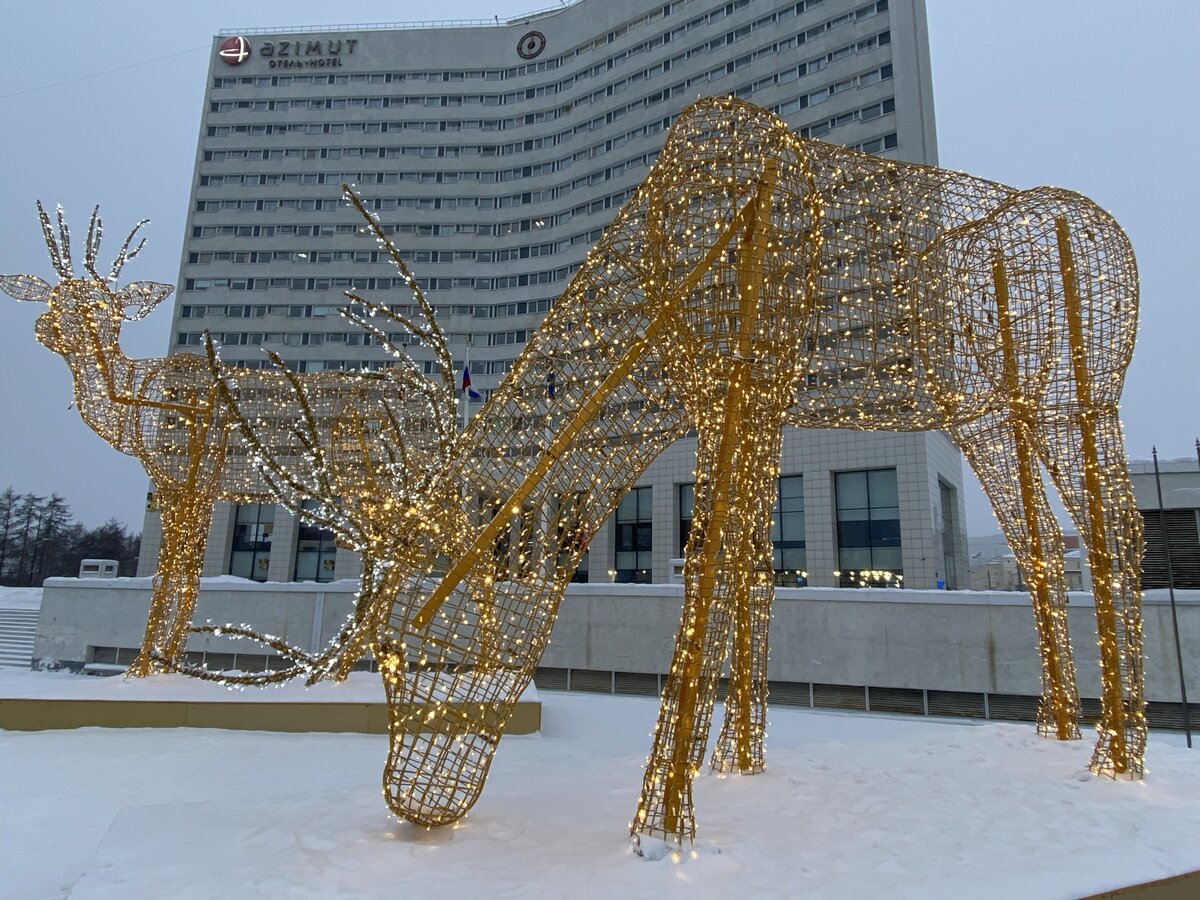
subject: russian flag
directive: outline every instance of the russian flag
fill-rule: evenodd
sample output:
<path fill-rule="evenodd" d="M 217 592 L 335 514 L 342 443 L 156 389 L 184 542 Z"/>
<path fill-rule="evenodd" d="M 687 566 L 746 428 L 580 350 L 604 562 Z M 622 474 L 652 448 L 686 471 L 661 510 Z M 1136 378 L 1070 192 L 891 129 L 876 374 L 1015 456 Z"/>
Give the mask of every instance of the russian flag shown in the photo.
<path fill-rule="evenodd" d="M 462 383 L 460 393 L 466 392 L 469 400 L 481 400 L 481 395 L 473 389 L 469 369 L 469 363 L 464 363 L 462 374 Z"/>

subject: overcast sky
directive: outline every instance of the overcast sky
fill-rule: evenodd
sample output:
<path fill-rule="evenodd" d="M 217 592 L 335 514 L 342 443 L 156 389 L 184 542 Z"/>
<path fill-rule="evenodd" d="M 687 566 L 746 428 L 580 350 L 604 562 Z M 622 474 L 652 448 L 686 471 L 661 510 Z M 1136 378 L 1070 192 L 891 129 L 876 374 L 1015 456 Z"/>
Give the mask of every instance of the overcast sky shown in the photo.
<path fill-rule="evenodd" d="M 1113 213 L 1132 238 L 1143 280 L 1140 335 L 1122 411 L 1131 457 L 1146 458 L 1156 443 L 1162 457 L 1194 457 L 1193 442 L 1200 430 L 1200 331 L 1195 276 L 1200 189 L 1195 156 L 1200 149 L 1195 94 L 1200 68 L 1194 40 L 1200 29 L 1200 4 L 1187 0 L 1004 0 L 930 0 L 928 9 L 940 163 L 1023 188 L 1047 183 L 1083 192 Z M 80 233 L 93 204 L 101 204 L 110 251 L 137 218 L 150 217 L 148 249 L 123 273 L 128 279 L 176 281 L 212 33 L 224 28 L 398 21 L 434 10 L 443 18 L 506 18 L 540 6 L 539 2 L 443 0 L 435 6 L 389 2 L 274 0 L 168 3 L 161 0 L 59 1 L 0 4 L 0 32 L 6 39 L 0 67 L 0 272 L 52 275 L 34 215 L 34 199 L 63 204 Z M 0 489 L 63 494 L 80 520 L 93 526 L 113 516 L 140 531 L 146 479 L 137 461 L 109 449 L 70 409 L 71 383 L 66 364 L 34 342 L 33 325 L 39 309 L 0 296 Z M 132 356 L 162 355 L 168 346 L 169 304 L 126 330 L 125 349 Z M 968 489 L 968 531 L 975 536 L 997 530 L 981 491 Z"/>

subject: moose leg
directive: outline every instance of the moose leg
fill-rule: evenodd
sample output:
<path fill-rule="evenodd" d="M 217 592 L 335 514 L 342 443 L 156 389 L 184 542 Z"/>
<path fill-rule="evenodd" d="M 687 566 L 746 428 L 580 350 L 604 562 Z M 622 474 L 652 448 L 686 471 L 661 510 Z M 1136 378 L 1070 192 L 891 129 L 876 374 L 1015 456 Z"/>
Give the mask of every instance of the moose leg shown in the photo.
<path fill-rule="evenodd" d="M 739 484 L 737 490 L 744 500 L 755 505 L 745 532 L 749 539 L 742 550 L 749 558 L 754 574 L 747 584 L 745 594 L 733 598 L 732 647 L 729 684 L 722 727 L 711 758 L 711 766 L 716 771 L 755 774 L 763 770 L 768 687 L 767 672 L 770 614 L 774 593 L 774 577 L 770 533 L 772 509 L 778 487 L 773 481 L 773 472 L 769 469 L 756 474 L 755 484 Z"/>
<path fill-rule="evenodd" d="M 158 568 L 153 581 L 153 589 L 146 630 L 139 654 L 128 671 L 131 676 L 141 677 L 169 670 L 182 658 L 198 595 L 207 535 L 213 512 L 213 497 L 171 487 L 158 491 L 162 525 L 162 541 Z"/>
<path fill-rule="evenodd" d="M 1064 740 L 1079 739 L 1079 704 L 1067 622 L 1066 591 L 1061 531 L 1046 498 L 1029 430 L 1010 420 L 989 419 L 951 430 L 952 436 L 982 484 L 1029 588 L 1039 642 L 1043 688 L 1038 714 L 1038 733 Z"/>
<path fill-rule="evenodd" d="M 1115 409 L 1104 409 L 1057 420 L 1049 469 L 1078 528 L 1088 552 L 1093 584 L 1101 667 L 1102 713 L 1098 729 L 1099 735 L 1090 766 L 1096 774 L 1141 778 L 1146 734 L 1141 603 L 1139 578 L 1142 549 L 1141 521 L 1129 481 L 1120 425 Z"/>
<path fill-rule="evenodd" d="M 733 376 L 716 427 L 701 429 L 698 437 L 695 517 L 686 557 L 684 610 L 632 832 L 636 835 L 654 835 L 676 841 L 695 835 L 692 780 L 704 756 L 718 677 L 728 651 L 729 618 L 742 616 L 733 688 L 732 757 L 738 768 L 750 771 L 761 765 L 761 712 L 755 716 L 755 675 L 764 675 L 765 654 L 755 661 L 756 639 L 765 644 L 768 594 L 757 581 L 764 574 L 750 551 L 753 537 L 763 529 L 761 497 L 773 495 L 779 448 L 778 425 L 772 433 L 768 418 L 743 409 L 741 394 L 748 363 Z M 752 606 L 750 596 L 757 590 L 760 602 Z"/>

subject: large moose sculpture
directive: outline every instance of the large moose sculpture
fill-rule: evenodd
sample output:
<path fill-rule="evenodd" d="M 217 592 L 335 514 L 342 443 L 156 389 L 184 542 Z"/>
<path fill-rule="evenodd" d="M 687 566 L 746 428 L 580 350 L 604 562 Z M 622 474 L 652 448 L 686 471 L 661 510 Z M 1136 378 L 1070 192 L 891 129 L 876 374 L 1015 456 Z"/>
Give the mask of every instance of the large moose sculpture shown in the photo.
<path fill-rule="evenodd" d="M 4 276 L 0 288 L 18 298 L 48 303 L 36 334 L 71 365 L 83 417 L 111 444 L 142 459 L 163 498 L 164 551 L 138 672 L 158 667 L 193 671 L 181 661 L 212 499 L 269 492 L 364 554 L 365 572 L 356 614 L 333 647 L 283 672 L 236 676 L 247 683 L 342 674 L 369 647 L 379 663 L 391 710 L 384 794 L 395 813 L 425 826 L 455 821 L 476 802 L 508 715 L 537 667 L 565 588 L 588 541 L 660 451 L 692 429 L 697 441 L 695 511 L 686 554 L 683 615 L 632 832 L 678 840 L 695 834 L 690 782 L 701 764 L 722 666 L 729 661 L 730 686 L 713 766 L 749 774 L 763 768 L 767 635 L 772 595 L 769 526 L 783 425 L 900 430 L 946 429 L 979 477 L 1030 586 L 1044 672 L 1038 731 L 1064 740 L 1078 737 L 1079 704 L 1066 619 L 1061 534 L 1041 486 L 1044 466 L 1083 537 L 1092 564 L 1102 678 L 1100 730 L 1091 765 L 1096 773 L 1140 778 L 1145 740 L 1139 585 L 1140 525 L 1127 475 L 1116 408 L 1136 329 L 1138 278 L 1129 244 L 1113 219 L 1081 195 L 1050 188 L 1021 191 L 959 173 L 888 160 L 800 138 L 766 110 L 728 97 L 701 101 L 680 114 L 649 177 L 612 223 L 500 387 L 460 435 L 455 427 L 450 353 L 430 307 L 374 218 L 350 195 L 415 291 L 423 323 L 351 294 L 368 312 L 350 317 L 379 336 L 401 363 L 391 374 L 306 374 L 227 368 L 210 344 L 208 357 L 124 358 L 117 341 L 127 305 L 144 312 L 171 292 L 164 284 L 112 285 L 132 251 L 127 238 L 108 276 L 96 272 L 99 219 L 88 230 L 85 279 L 72 274 L 68 229 L 39 210 L 59 285 L 30 276 Z M 381 314 L 436 348 L 441 378 L 431 381 L 372 319 Z"/>
<path fill-rule="evenodd" d="M 331 463 L 272 454 L 273 430 L 239 391 L 244 375 L 211 363 L 225 401 L 281 500 L 297 511 L 307 499 L 327 505 L 327 524 L 345 538 L 368 535 L 378 558 L 392 561 L 389 586 L 367 617 L 381 627 L 371 640 L 392 709 L 384 794 L 394 813 L 423 825 L 439 825 L 462 817 L 479 795 L 505 723 L 546 645 L 562 594 L 587 542 L 657 454 L 692 429 L 697 435 L 695 514 L 686 553 L 683 615 L 632 832 L 677 840 L 695 834 L 690 784 L 703 758 L 720 671 L 728 659 L 731 683 L 713 766 L 749 774 L 763 768 L 767 635 L 772 589 L 769 524 L 784 425 L 899 430 L 946 429 L 979 476 L 1030 586 L 1044 674 L 1038 730 L 1064 740 L 1078 737 L 1079 703 L 1067 629 L 1061 532 L 1045 498 L 1040 472 L 1045 466 L 1083 537 L 1093 568 L 1102 675 L 1100 735 L 1090 764 L 1097 773 L 1140 778 L 1145 739 L 1139 586 L 1140 526 L 1127 476 L 1116 406 L 1136 330 L 1137 278 L 1129 242 L 1109 215 L 1078 194 L 1047 188 L 1021 191 L 963 174 L 880 158 L 797 137 L 770 112 L 733 98 L 701 100 L 678 117 L 652 172 L 611 224 L 499 388 L 434 471 L 396 491 L 384 477 L 360 489 L 330 477 Z M 402 464 L 411 435 L 446 430 L 446 421 L 414 430 L 354 428 L 366 470 Z M 307 384 L 293 380 L 296 404 L 316 407 Z M 444 404 L 428 413 L 452 417 Z"/>

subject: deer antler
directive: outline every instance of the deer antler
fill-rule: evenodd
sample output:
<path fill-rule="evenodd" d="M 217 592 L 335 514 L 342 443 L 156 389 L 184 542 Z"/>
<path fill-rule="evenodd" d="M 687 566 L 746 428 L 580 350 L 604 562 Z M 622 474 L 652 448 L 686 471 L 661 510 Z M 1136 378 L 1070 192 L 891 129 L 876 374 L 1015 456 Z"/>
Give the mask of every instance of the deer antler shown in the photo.
<path fill-rule="evenodd" d="M 99 208 L 97 204 L 93 209 L 89 222 L 88 230 L 85 242 L 85 269 L 95 278 L 100 279 L 95 268 L 95 263 L 100 243 L 103 228 L 99 213 Z"/>
<path fill-rule="evenodd" d="M 55 271 L 63 278 L 70 279 L 74 277 L 70 256 L 69 231 L 64 220 L 61 205 L 56 208 L 61 243 L 56 239 L 48 214 L 39 199 L 36 203 L 43 234 Z"/>
<path fill-rule="evenodd" d="M 433 466 L 408 452 L 406 429 L 386 395 L 370 398 L 369 394 L 395 394 L 395 401 L 402 404 L 406 389 L 431 382 L 417 371 L 401 370 L 399 380 L 390 374 L 362 373 L 337 379 L 307 378 L 289 371 L 278 354 L 268 353 L 277 371 L 269 373 L 235 371 L 221 364 L 211 337 L 205 336 L 210 369 L 225 407 L 240 430 L 265 482 L 284 506 L 317 525 L 333 530 L 343 543 L 365 553 L 380 532 L 400 538 L 401 511 L 434 479 Z M 215 626 L 224 634 L 259 641 L 292 660 L 294 665 L 277 671 L 231 676 L 176 661 L 171 668 L 191 676 L 240 684 L 268 684 L 305 676 L 310 684 L 328 677 L 341 678 L 368 648 L 393 597 L 385 588 L 380 594 L 375 587 L 392 563 L 364 564 L 363 582 L 353 616 L 321 654 L 310 654 L 246 626 Z M 377 403 L 379 432 L 358 405 Z M 273 416 L 268 406 L 271 394 L 290 414 L 285 417 Z M 279 453 L 279 447 L 293 440 L 299 453 Z M 306 508 L 305 499 L 319 500 L 317 509 Z M 193 633 L 215 628 L 192 628 Z"/>
<path fill-rule="evenodd" d="M 268 683 L 306 674 L 310 683 L 326 677 L 342 677 L 369 646 L 392 604 L 404 561 L 418 567 L 433 560 L 442 535 L 455 532 L 456 507 L 435 504 L 430 511 L 422 512 L 452 456 L 457 437 L 454 420 L 453 365 L 448 343 L 431 306 L 378 222 L 348 186 L 342 186 L 348 201 L 359 210 L 412 292 L 422 315 L 410 318 L 347 290 L 346 296 L 363 309 L 341 309 L 342 316 L 376 337 L 401 363 L 385 372 L 302 374 L 291 372 L 277 354 L 268 352 L 274 372 L 243 372 L 221 365 L 215 344 L 206 336 L 208 363 L 222 402 L 242 436 L 260 476 L 283 506 L 305 519 L 337 533 L 340 544 L 359 551 L 364 557 L 363 580 L 352 619 L 320 656 L 288 651 L 295 665 L 282 671 L 241 676 L 239 683 Z M 437 355 L 442 378 L 430 380 L 375 317 L 396 323 L 431 346 Z M 239 636 L 270 644 L 271 638 L 239 625 Z M 178 663 L 175 669 L 202 677 L 223 678 L 223 674 L 202 675 Z M 307 508 L 307 500 L 318 500 L 318 509 Z"/>
<path fill-rule="evenodd" d="M 137 256 L 146 244 L 146 239 L 143 237 L 136 246 L 130 251 L 130 245 L 139 230 L 151 221 L 147 218 L 137 222 L 125 239 L 113 263 L 108 280 L 115 281 L 124 265 L 130 260 Z"/>
<path fill-rule="evenodd" d="M 96 262 L 102 237 L 103 227 L 98 205 L 93 208 L 85 241 L 84 269 L 95 279 L 103 281 L 115 281 L 124 265 L 141 251 L 147 242 L 144 237 L 131 251 L 130 246 L 138 231 L 150 222 L 147 218 L 137 222 L 123 243 L 107 276 L 100 276 L 96 268 Z M 74 279 L 70 242 L 70 232 L 61 205 L 56 206 L 57 238 L 47 212 L 39 200 L 36 204 L 44 238 L 55 270 L 63 278 Z"/>

